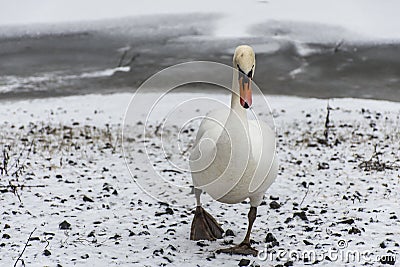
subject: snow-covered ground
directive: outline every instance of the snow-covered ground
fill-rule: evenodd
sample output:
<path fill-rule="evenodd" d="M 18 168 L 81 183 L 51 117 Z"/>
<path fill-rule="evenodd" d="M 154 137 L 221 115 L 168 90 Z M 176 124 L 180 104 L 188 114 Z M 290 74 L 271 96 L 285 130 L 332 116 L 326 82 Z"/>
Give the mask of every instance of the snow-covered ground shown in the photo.
<path fill-rule="evenodd" d="M 194 201 L 188 187 L 176 199 L 185 199 L 189 205 L 162 203 L 142 192 L 130 175 L 122 152 L 121 141 L 124 113 L 132 95 L 126 94 L 93 95 L 1 102 L 0 165 L 3 170 L 0 180 L 1 217 L 0 224 L 0 266 L 12 266 L 22 251 L 31 232 L 35 229 L 21 258 L 27 266 L 217 266 L 237 266 L 242 259 L 248 259 L 251 266 L 301 266 L 308 263 L 330 266 L 380 266 L 384 263 L 398 264 L 400 248 L 400 178 L 399 174 L 400 154 L 400 103 L 352 99 L 334 99 L 329 101 L 330 111 L 327 143 L 324 136 L 328 100 L 275 96 L 267 96 L 272 108 L 277 129 L 280 169 L 278 178 L 268 191 L 254 226 L 252 238 L 257 249 L 262 250 L 268 245 L 267 259 L 216 254 L 214 250 L 239 242 L 243 238 L 247 225 L 248 204 L 227 205 L 209 201 L 205 207 L 222 225 L 225 230 L 231 229 L 233 234 L 215 242 L 188 240 Z M 189 180 L 186 172 L 173 172 L 160 147 L 157 127 L 170 108 L 197 94 L 179 93 L 167 103 L 162 103 L 161 111 L 148 121 L 149 159 L 160 174 L 179 180 Z M 150 173 L 142 161 L 146 152 L 136 149 L 142 145 L 143 137 L 138 129 L 147 119 L 143 115 L 137 125 L 124 128 L 124 149 L 131 151 L 126 159 L 133 175 L 140 179 Z M 196 123 L 186 125 L 187 131 L 179 131 L 179 124 L 174 127 L 173 121 L 163 130 L 170 136 L 164 142 L 175 142 L 179 138 L 188 144 L 194 139 Z M 194 106 L 192 116 L 207 113 L 209 105 Z M 185 152 L 173 158 L 181 164 L 185 164 Z M 228 95 L 209 95 L 227 103 Z M 303 254 L 311 251 L 320 258 L 307 258 Z M 300 259 L 287 259 L 289 250 Z M 397 258 L 394 263 L 390 257 L 380 260 L 384 255 Z M 354 261 L 351 255 L 360 256 L 360 261 Z M 271 246 L 278 253 L 273 255 Z"/>

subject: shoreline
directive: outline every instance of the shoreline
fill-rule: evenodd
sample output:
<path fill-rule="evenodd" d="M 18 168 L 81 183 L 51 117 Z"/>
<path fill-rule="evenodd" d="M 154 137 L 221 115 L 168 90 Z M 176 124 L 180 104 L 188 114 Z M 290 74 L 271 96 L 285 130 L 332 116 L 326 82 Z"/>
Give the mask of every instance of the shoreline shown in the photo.
<path fill-rule="evenodd" d="M 86 97 L 99 96 L 128 95 L 132 96 L 136 94 L 137 89 L 125 88 L 117 91 L 111 90 L 104 92 L 100 93 L 96 93 L 90 92 L 79 94 L 64 94 L 52 95 L 50 96 L 46 93 L 38 92 L 38 95 L 32 95 L 32 93 L 28 93 L 20 95 L 11 94 L 11 96 L 4 98 L 0 97 L 0 103 L 14 103 L 18 102 L 42 100 L 44 101 L 52 99 L 57 99 L 79 97 L 85 98 Z M 395 99 L 387 97 L 388 98 L 370 98 L 366 96 L 364 97 L 352 97 L 344 96 L 340 97 L 330 96 L 322 97 L 324 96 L 310 96 L 306 94 L 302 95 L 296 94 L 292 94 L 264 93 L 263 92 L 264 96 L 276 98 L 284 98 L 315 99 L 323 101 L 324 100 L 341 100 L 352 99 L 359 100 L 384 102 L 395 103 L 400 103 L 400 100 Z M 223 91 L 219 87 L 217 91 L 209 88 L 206 86 L 201 85 L 199 86 L 181 89 L 176 90 L 176 91 L 172 93 L 181 94 L 201 94 L 201 92 L 206 92 L 211 94 L 217 96 L 221 95 Z M 145 92 L 140 93 L 147 94 L 156 94 L 164 91 L 162 89 L 152 89 L 151 91 Z"/>

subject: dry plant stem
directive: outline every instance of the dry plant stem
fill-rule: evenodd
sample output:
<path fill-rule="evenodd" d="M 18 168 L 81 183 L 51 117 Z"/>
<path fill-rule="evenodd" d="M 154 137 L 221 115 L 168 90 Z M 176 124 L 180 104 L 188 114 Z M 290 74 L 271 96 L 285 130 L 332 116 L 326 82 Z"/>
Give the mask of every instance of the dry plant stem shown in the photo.
<path fill-rule="evenodd" d="M 8 175 L 8 167 L 9 155 L 4 146 L 3 149 L 3 162 L 2 173 L 3 175 L 3 171 L 5 175 Z"/>
<path fill-rule="evenodd" d="M 19 161 L 21 158 L 23 154 L 26 150 L 27 146 L 27 144 L 25 144 L 23 149 L 19 156 L 15 161 L 14 164 L 7 170 L 9 171 L 14 167 L 16 167 L 18 165 Z M 30 144 L 28 152 L 28 156 L 26 157 L 28 157 L 33 146 L 34 140 L 32 140 Z"/>
<path fill-rule="evenodd" d="M 18 192 L 18 188 L 11 183 L 11 181 L 9 181 L 9 188 L 11 188 L 13 192 L 17 197 L 20 203 L 22 203 L 20 196 Z"/>
<path fill-rule="evenodd" d="M 309 189 L 310 185 L 308 183 L 307 188 L 307 189 L 306 193 L 303 198 L 300 204 L 300 208 L 301 207 L 303 203 L 309 192 Z"/>
<path fill-rule="evenodd" d="M 21 253 L 20 254 L 14 264 L 14 267 L 16 267 L 16 266 L 18 262 L 19 261 L 21 260 L 23 262 L 21 259 L 22 256 L 25 251 L 28 244 L 33 233 L 35 232 L 36 228 L 34 228 L 32 232 L 30 234 Z"/>
<path fill-rule="evenodd" d="M 324 135 L 326 144 L 328 145 L 329 140 L 329 136 L 330 120 L 330 111 L 331 109 L 329 105 L 329 101 L 328 100 L 327 107 L 327 113 L 325 122 L 325 126 Z"/>

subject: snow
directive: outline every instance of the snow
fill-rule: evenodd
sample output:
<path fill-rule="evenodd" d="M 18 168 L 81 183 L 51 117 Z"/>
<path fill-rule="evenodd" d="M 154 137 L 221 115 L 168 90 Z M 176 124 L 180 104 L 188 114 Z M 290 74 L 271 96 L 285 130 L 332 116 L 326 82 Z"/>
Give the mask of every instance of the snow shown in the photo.
<path fill-rule="evenodd" d="M 0 110 L 1 132 L 0 136 L 1 150 L 9 153 L 8 175 L 1 175 L 0 185 L 44 185 L 44 187 L 18 188 L 15 194 L 11 188 L 1 188 L 0 253 L 0 266 L 12 266 L 20 253 L 31 231 L 36 228 L 22 257 L 27 266 L 108 266 L 112 265 L 133 266 L 237 266 L 241 259 L 249 259 L 252 266 L 268 266 L 288 263 L 288 259 L 274 257 L 264 260 L 251 257 L 216 254 L 215 250 L 241 241 L 246 231 L 248 204 L 227 205 L 212 201 L 205 203 L 205 209 L 217 219 L 225 230 L 231 229 L 235 235 L 213 242 L 188 240 L 194 200 L 187 187 L 175 198 L 184 201 L 185 205 L 158 202 L 141 191 L 130 174 L 124 160 L 139 179 L 150 175 L 143 160 L 150 159 L 153 165 L 167 180 L 188 181 L 187 172 L 162 172 L 171 168 L 158 144 L 160 140 L 156 128 L 169 111 L 184 100 L 198 97 L 202 94 L 184 93 L 172 94 L 168 101 L 160 104 L 160 112 L 151 117 L 146 126 L 149 158 L 137 148 L 142 147 L 141 124 L 146 120 L 146 113 L 141 118 L 141 123 L 125 127 L 124 137 L 133 137 L 124 141 L 127 158 L 123 158 L 121 142 L 124 114 L 132 94 L 124 93 L 108 95 L 91 95 L 1 102 Z M 382 266 L 378 258 L 389 254 L 399 258 L 400 186 L 399 166 L 400 150 L 400 103 L 357 99 L 330 99 L 330 123 L 328 145 L 324 144 L 324 127 L 328 100 L 280 96 L 266 96 L 271 105 L 277 128 L 278 150 L 280 169 L 278 177 L 265 196 L 265 201 L 259 208 L 252 235 L 256 248 L 262 250 L 267 245 L 274 245 L 275 250 L 302 252 L 312 250 L 321 256 L 324 250 L 343 252 L 338 258 L 321 259 L 319 264 L 324 266 L 369 264 L 373 266 Z M 180 117 L 195 117 L 206 113 L 210 107 L 206 104 L 192 107 L 194 111 L 177 113 L 165 128 L 165 145 L 176 144 L 179 133 L 180 144 L 187 146 L 193 140 L 198 121 L 184 125 L 188 131 L 179 132 Z M 384 170 L 366 170 L 360 166 L 373 157 L 374 144 L 381 164 L 386 163 Z M 352 251 L 369 254 L 369 261 L 364 255 L 358 263 L 340 256 Z M 207 93 L 209 97 L 229 103 L 229 95 Z M 185 165 L 186 154 L 172 156 L 175 163 Z M 279 243 L 264 242 L 268 232 L 272 234 Z M 293 262 L 295 267 L 307 264 L 303 256 Z M 69 229 L 60 229 L 59 224 L 65 220 L 72 225 Z M 143 102 L 154 99 L 154 93 L 148 93 Z M 274 200 L 281 206 L 274 210 L 269 204 Z M 262 109 L 255 100 L 254 111 Z M 45 248 L 51 255 L 43 255 Z"/>

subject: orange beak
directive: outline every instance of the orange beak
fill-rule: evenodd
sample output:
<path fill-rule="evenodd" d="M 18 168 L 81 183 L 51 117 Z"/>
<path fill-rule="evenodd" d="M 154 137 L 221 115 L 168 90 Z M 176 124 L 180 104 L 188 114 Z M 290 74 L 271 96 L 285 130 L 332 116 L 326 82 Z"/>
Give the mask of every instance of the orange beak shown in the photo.
<path fill-rule="evenodd" d="M 251 78 L 246 77 L 248 76 L 241 75 L 240 79 L 239 77 L 240 95 L 240 104 L 241 104 L 243 108 L 248 109 L 252 104 L 252 97 L 251 82 Z"/>

